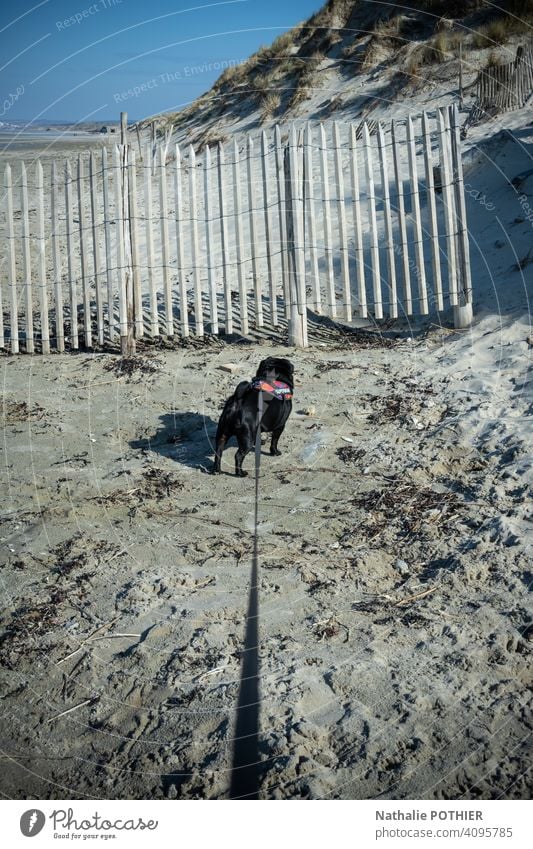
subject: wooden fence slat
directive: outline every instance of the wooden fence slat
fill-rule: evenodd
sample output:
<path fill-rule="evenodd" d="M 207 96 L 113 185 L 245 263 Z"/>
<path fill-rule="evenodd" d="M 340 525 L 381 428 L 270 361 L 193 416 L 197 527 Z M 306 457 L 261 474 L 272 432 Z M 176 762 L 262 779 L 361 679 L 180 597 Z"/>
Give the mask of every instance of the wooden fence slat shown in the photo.
<path fill-rule="evenodd" d="M 108 156 L 105 146 L 102 151 L 102 175 L 103 197 L 104 221 L 105 246 L 106 266 L 107 300 L 107 310 L 108 330 L 109 338 L 112 343 L 115 339 L 116 329 L 114 311 L 114 304 L 113 283 L 115 275 L 112 246 L 111 221 L 110 195 L 109 190 L 109 177 L 110 169 L 108 163 Z"/>
<path fill-rule="evenodd" d="M 150 295 L 150 334 L 152 338 L 160 336 L 159 319 L 154 262 L 153 216 L 152 177 L 152 145 L 147 145 L 143 163 L 144 173 L 144 193 L 145 215 L 145 232 L 148 286 Z"/>
<path fill-rule="evenodd" d="M 132 272 L 135 333 L 136 338 L 141 338 L 144 334 L 144 326 L 142 292 L 139 253 L 138 209 L 136 155 L 134 149 L 130 148 L 129 153 L 128 172 L 129 216 L 131 247 L 131 268 Z"/>
<path fill-rule="evenodd" d="M 466 214 L 463 173 L 460 146 L 459 118 L 456 105 L 449 106 L 453 172 L 453 177 L 455 193 L 456 226 L 458 246 L 458 254 L 461 271 L 461 296 L 460 306 L 472 303 L 472 289 L 468 232 Z"/>
<path fill-rule="evenodd" d="M 249 135 L 247 147 L 247 171 L 248 193 L 248 210 L 250 229 L 250 244 L 254 293 L 256 312 L 256 327 L 260 328 L 264 326 L 262 299 L 262 292 L 258 269 L 257 255 L 258 253 L 257 230 L 256 215 L 256 190 L 253 159 L 254 159 L 254 145 L 252 137 Z"/>
<path fill-rule="evenodd" d="M 384 131 L 381 123 L 378 123 L 377 130 L 378 148 L 380 164 L 382 193 L 385 228 L 386 249 L 389 278 L 388 284 L 389 288 L 389 314 L 391 318 L 398 318 L 397 289 L 395 264 L 394 243 L 390 197 L 388 168 L 386 152 Z"/>
<path fill-rule="evenodd" d="M 327 266 L 327 293 L 329 310 L 333 318 L 337 317 L 333 260 L 331 214 L 330 204 L 328 155 L 326 135 L 324 125 L 320 125 L 320 151 L 321 171 L 322 193 L 323 217 L 324 231 L 324 249 Z"/>
<path fill-rule="evenodd" d="M 296 288 L 298 319 L 300 324 L 303 348 L 308 346 L 307 319 L 306 277 L 305 272 L 304 233 L 303 211 L 303 162 L 300 152 L 303 156 L 303 148 L 297 140 L 295 125 L 291 126 L 290 141 L 290 153 L 292 157 L 291 165 L 293 214 L 294 226 L 294 253 L 296 261 Z"/>
<path fill-rule="evenodd" d="M 418 170 L 412 116 L 407 117 L 407 136 L 409 167 L 411 188 L 411 214 L 413 226 L 414 242 L 418 283 L 419 305 L 421 314 L 425 315 L 429 313 L 424 259 L 422 227 L 418 183 Z"/>
<path fill-rule="evenodd" d="M 56 327 L 56 343 L 57 349 L 60 353 L 64 352 L 65 348 L 63 312 L 63 302 L 61 272 L 61 262 L 59 244 L 59 200 L 58 195 L 59 187 L 58 183 L 56 162 L 53 160 L 51 170 L 51 225 L 52 243 L 54 286 L 55 323 Z"/>
<path fill-rule="evenodd" d="M 121 136 L 124 141 L 119 148 L 121 186 L 123 255 L 124 265 L 124 293 L 126 334 L 121 336 L 121 350 L 122 356 L 132 356 L 136 351 L 135 334 L 133 269 L 129 180 L 129 159 L 130 147 L 125 142 L 125 129 Z M 125 117 L 125 113 L 121 113 L 121 119 Z"/>
<path fill-rule="evenodd" d="M 441 161 L 442 187 L 442 196 L 444 207 L 446 238 L 446 246 L 448 273 L 448 281 L 450 304 L 455 307 L 458 302 L 455 235 L 453 215 L 455 207 L 452 191 L 452 179 L 451 160 L 448 145 L 448 133 L 443 112 L 438 108 L 437 113 L 437 119 L 439 130 L 439 145 Z"/>
<path fill-rule="evenodd" d="M 278 196 L 278 210 L 280 241 L 280 264 L 285 311 L 285 315 L 286 319 L 290 319 L 290 292 L 289 271 L 287 247 L 287 224 L 285 204 L 285 191 L 284 158 L 280 126 L 276 125 L 274 130 L 275 140 L 276 162 L 276 169 Z"/>
<path fill-rule="evenodd" d="M 374 313 L 376 319 L 383 319 L 379 251 L 375 195 L 375 191 L 373 171 L 373 165 L 368 124 L 365 122 L 363 128 L 363 142 L 365 154 L 367 193 L 370 229 L 370 243 L 372 270 Z"/>
<path fill-rule="evenodd" d="M 180 305 L 180 326 L 181 336 L 185 338 L 189 336 L 187 293 L 185 274 L 184 245 L 183 220 L 183 199 L 182 178 L 181 153 L 178 143 L 175 147 L 175 221 L 177 252 L 177 267 Z"/>
<path fill-rule="evenodd" d="M 355 125 L 350 124 L 350 144 L 351 186 L 352 196 L 353 218 L 355 234 L 355 251 L 358 291 L 359 313 L 361 317 L 366 318 L 368 314 L 367 305 L 364 252 L 362 229 L 360 192 L 357 151 L 357 134 Z"/>
<path fill-rule="evenodd" d="M 278 319 L 276 289 L 274 274 L 274 261 L 272 241 L 272 237 L 273 229 L 271 220 L 270 199 L 270 182 L 268 156 L 268 143 L 266 133 L 263 131 L 261 135 L 261 152 L 264 218 L 266 248 L 267 270 L 269 285 L 270 311 L 270 320 L 273 327 L 278 327 Z"/>
<path fill-rule="evenodd" d="M 27 353 L 34 353 L 33 303 L 32 296 L 31 253 L 27 176 L 26 169 L 24 162 L 21 162 L 21 199 L 22 233 L 23 271 L 23 282 L 25 293 L 25 325 L 26 343 L 25 345 Z"/>
<path fill-rule="evenodd" d="M 119 316 L 119 335 L 122 340 L 128 337 L 127 299 L 126 294 L 126 274 L 124 230 L 123 180 L 121 152 L 117 144 L 113 151 L 114 186 L 115 192 L 115 212 L 116 262 L 116 269 L 118 284 Z"/>
<path fill-rule="evenodd" d="M 345 318 L 350 322 L 352 318 L 351 291 L 348 250 L 345 198 L 344 178 L 342 164 L 342 154 L 339 129 L 339 125 L 336 120 L 333 125 L 333 136 L 335 171 L 335 177 L 337 197 L 338 220 L 339 234 L 339 246 L 341 261 L 341 274 L 343 290 L 345 313 Z"/>
<path fill-rule="evenodd" d="M 394 120 L 391 124 L 391 131 L 393 159 L 397 198 L 397 207 L 398 221 L 400 236 L 400 243 L 399 248 L 402 261 L 405 303 L 405 313 L 410 316 L 413 311 L 409 258 L 407 236 L 407 227 L 405 209 L 403 181 L 400 158 L 399 144 L 399 140 L 396 135 L 396 126 Z"/>
<path fill-rule="evenodd" d="M 78 324 L 77 315 L 78 300 L 77 291 L 77 277 L 75 269 L 74 221 L 73 216 L 73 206 L 72 187 L 73 181 L 71 164 L 69 160 L 65 160 L 65 214 L 66 230 L 67 252 L 67 272 L 69 289 L 70 317 L 70 340 L 72 348 L 76 351 L 79 347 Z"/>
<path fill-rule="evenodd" d="M 218 334 L 219 330 L 218 325 L 216 282 L 214 263 L 215 252 L 214 247 L 212 215 L 213 217 L 213 207 L 211 191 L 211 171 L 212 167 L 210 147 L 206 145 L 205 150 L 204 173 L 205 207 L 206 237 L 206 253 L 208 277 L 208 284 L 210 299 L 211 323 L 211 333 Z"/>
<path fill-rule="evenodd" d="M 78 206 L 80 249 L 81 280 L 83 296 L 84 327 L 85 343 L 86 347 L 91 347 L 92 343 L 90 282 L 88 271 L 88 256 L 86 210 L 85 197 L 85 186 L 84 182 L 85 178 L 83 161 L 80 153 L 78 157 L 77 172 L 78 196 Z"/>
<path fill-rule="evenodd" d="M 289 344 L 299 347 L 305 347 L 306 323 L 306 315 L 304 310 L 300 311 L 300 268 L 297 255 L 298 243 L 296 214 L 297 200 L 293 193 L 298 181 L 297 172 L 297 163 L 295 153 L 295 135 L 291 132 L 284 153 L 284 164 L 285 190 L 284 194 L 287 225 L 287 249 L 288 259 L 291 315 L 289 321 Z"/>
<path fill-rule="evenodd" d="M 234 207 L 236 238 L 236 256 L 239 288 L 241 332 L 245 335 L 249 333 L 247 298 L 243 265 L 243 245 L 244 241 L 243 236 L 241 194 L 241 183 L 239 153 L 238 143 L 235 138 L 233 148 L 233 169 L 234 191 Z"/>
<path fill-rule="evenodd" d="M 195 303 L 195 334 L 200 337 L 204 335 L 202 295 L 200 269 L 200 257 L 198 237 L 198 223 L 197 200 L 196 177 L 196 157 L 193 145 L 189 145 L 189 193 L 190 215 L 191 241 L 192 269 L 192 274 Z"/>
<path fill-rule="evenodd" d="M 218 147 L 218 181 L 219 205 L 221 224 L 221 248 L 223 277 L 224 299 L 225 333 L 229 335 L 233 333 L 233 319 L 231 293 L 229 241 L 228 226 L 228 217 L 226 199 L 226 182 L 225 177 L 226 169 L 224 149 L 220 141 Z"/>
<path fill-rule="evenodd" d="M 305 130 L 304 148 L 305 164 L 304 170 L 305 180 L 304 190 L 307 202 L 307 210 L 303 210 L 307 221 L 308 245 L 310 256 L 310 272 L 313 296 L 312 307 L 319 315 L 322 311 L 319 269 L 315 220 L 314 180 L 313 175 L 313 141 L 311 124 L 307 122 Z"/>
<path fill-rule="evenodd" d="M 423 142 L 425 173 L 427 199 L 429 214 L 429 224 L 431 243 L 434 288 L 438 310 L 440 311 L 444 309 L 442 289 L 440 255 L 436 201 L 433 172 L 433 163 L 431 149 L 431 139 L 428 115 L 424 112 L 422 118 Z"/>
<path fill-rule="evenodd" d="M 98 233 L 98 190 L 97 185 L 96 162 L 94 152 L 91 151 L 89 159 L 90 208 L 91 212 L 93 266 L 95 290 L 97 336 L 99 345 L 103 345 L 104 340 L 103 305 L 101 287 L 100 258 L 100 247 Z"/>
<path fill-rule="evenodd" d="M 10 321 L 11 353 L 19 353 L 18 297 L 17 292 L 16 265 L 13 201 L 12 178 L 11 166 L 8 163 L 5 168 L 5 180 L 4 184 L 5 188 L 6 206 L 6 231 L 8 250 L 8 282 L 10 297 Z"/>
<path fill-rule="evenodd" d="M 41 339 L 42 353 L 46 355 L 50 354 L 50 338 L 48 308 L 48 297 L 46 263 L 46 239 L 44 205 L 44 178 L 42 165 L 39 159 L 36 166 L 37 217 L 38 270 L 40 302 L 41 322 Z"/>
<path fill-rule="evenodd" d="M 162 145 L 159 150 L 159 189 L 160 211 L 161 251 L 162 262 L 163 286 L 165 309 L 165 321 L 166 335 L 171 338 L 174 334 L 173 317 L 172 292 L 170 274 L 170 259 L 168 219 L 168 201 L 166 167 L 166 152 Z"/>

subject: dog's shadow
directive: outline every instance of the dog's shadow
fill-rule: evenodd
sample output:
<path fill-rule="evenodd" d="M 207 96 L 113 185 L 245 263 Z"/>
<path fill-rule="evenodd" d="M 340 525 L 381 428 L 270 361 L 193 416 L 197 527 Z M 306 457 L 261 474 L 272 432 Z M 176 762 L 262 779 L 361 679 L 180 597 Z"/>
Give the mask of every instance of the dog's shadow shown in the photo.
<path fill-rule="evenodd" d="M 213 461 L 217 423 L 208 416 L 195 412 L 176 412 L 164 414 L 159 417 L 160 425 L 154 434 L 143 439 L 130 441 L 130 447 L 145 452 L 154 452 L 191 468 L 210 471 L 213 465 Z"/>
<path fill-rule="evenodd" d="M 198 470 L 211 472 L 214 460 L 216 431 L 218 422 L 205 415 L 195 412 L 176 412 L 163 414 L 159 417 L 160 426 L 152 436 L 130 441 L 129 446 L 144 453 L 153 452 L 171 459 L 180 464 Z M 222 470 L 222 474 L 233 474 L 233 451 L 228 457 L 224 457 Z M 267 446 L 270 441 L 270 434 L 262 436 L 262 455 L 270 456 Z M 237 440 L 233 435 L 226 444 L 226 449 L 237 448 Z"/>

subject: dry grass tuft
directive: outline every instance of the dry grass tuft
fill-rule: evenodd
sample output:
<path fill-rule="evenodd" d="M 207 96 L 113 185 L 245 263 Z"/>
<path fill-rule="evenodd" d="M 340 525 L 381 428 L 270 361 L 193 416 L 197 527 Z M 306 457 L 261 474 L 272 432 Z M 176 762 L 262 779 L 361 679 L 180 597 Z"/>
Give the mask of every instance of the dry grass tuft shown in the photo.
<path fill-rule="evenodd" d="M 262 96 L 260 103 L 260 119 L 263 124 L 271 120 L 276 116 L 281 104 L 281 97 L 279 93 L 270 91 Z"/>

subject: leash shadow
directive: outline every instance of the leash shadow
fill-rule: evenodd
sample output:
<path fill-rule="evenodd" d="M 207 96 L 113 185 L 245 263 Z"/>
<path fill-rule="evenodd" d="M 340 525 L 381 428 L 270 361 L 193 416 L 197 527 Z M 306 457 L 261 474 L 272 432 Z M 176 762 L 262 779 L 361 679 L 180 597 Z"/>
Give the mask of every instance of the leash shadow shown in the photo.
<path fill-rule="evenodd" d="M 257 535 L 256 533 L 251 574 L 241 674 L 237 707 L 229 798 L 250 800 L 259 799 L 260 760 L 259 747 L 260 694 L 259 688 L 260 674 L 259 651 L 259 589 Z"/>

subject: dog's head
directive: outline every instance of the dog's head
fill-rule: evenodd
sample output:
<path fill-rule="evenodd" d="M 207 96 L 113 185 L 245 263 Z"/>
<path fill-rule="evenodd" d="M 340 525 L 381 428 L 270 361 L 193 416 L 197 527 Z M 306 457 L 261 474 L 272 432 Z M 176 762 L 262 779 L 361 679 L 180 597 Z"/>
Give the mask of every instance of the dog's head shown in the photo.
<path fill-rule="evenodd" d="M 268 380 L 280 380 L 287 383 L 292 390 L 295 387 L 293 378 L 294 368 L 292 364 L 289 360 L 284 358 L 268 357 L 260 362 L 257 371 L 256 377 Z"/>

